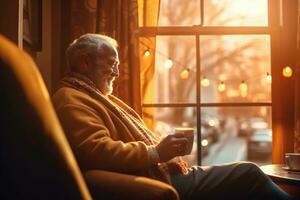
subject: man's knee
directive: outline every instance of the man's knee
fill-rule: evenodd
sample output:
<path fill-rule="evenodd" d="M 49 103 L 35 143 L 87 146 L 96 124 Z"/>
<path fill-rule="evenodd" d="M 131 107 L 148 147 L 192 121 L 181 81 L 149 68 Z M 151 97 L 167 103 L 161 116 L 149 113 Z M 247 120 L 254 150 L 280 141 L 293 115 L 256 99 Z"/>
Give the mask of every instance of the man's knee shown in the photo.
<path fill-rule="evenodd" d="M 263 173 L 259 167 L 255 163 L 243 161 L 243 162 L 238 163 L 237 166 L 237 170 L 245 173 L 246 176 L 249 176 L 249 178 L 252 176 L 258 177 L 262 177 L 266 178 L 265 174 Z"/>

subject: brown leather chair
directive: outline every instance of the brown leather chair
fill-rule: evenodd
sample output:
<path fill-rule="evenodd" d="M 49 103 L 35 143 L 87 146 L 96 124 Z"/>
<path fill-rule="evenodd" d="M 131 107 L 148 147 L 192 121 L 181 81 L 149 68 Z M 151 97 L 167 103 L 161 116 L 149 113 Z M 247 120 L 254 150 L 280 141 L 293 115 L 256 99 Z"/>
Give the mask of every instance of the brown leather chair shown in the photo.
<path fill-rule="evenodd" d="M 67 140 L 60 125 L 52 105 L 48 92 L 37 68 L 31 58 L 12 43 L 0 35 L 0 92 L 1 98 L 0 137 L 0 180 L 1 184 L 0 199 L 90 199 L 93 197 L 95 199 L 178 199 L 178 195 L 175 189 L 169 185 L 152 179 L 105 171 L 97 170 L 89 171 L 82 174 L 80 170 Z"/>

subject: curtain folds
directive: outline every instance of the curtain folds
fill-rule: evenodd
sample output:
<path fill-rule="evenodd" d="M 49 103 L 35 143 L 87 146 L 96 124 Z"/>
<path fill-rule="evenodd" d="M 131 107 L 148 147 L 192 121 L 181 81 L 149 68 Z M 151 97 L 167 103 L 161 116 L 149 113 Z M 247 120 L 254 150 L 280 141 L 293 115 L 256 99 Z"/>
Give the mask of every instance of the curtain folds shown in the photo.
<path fill-rule="evenodd" d="M 139 47 L 138 12 L 138 4 L 137 0 L 109 0 L 111 1 L 98 0 L 97 15 L 96 32 L 110 36 L 116 39 L 119 43 L 120 69 L 120 77 L 115 81 L 114 94 L 123 100 L 132 107 L 139 113 L 141 113 L 140 77 Z"/>
<path fill-rule="evenodd" d="M 141 66 L 140 70 L 141 84 L 141 92 L 143 103 L 153 103 L 154 95 L 154 88 L 155 82 L 154 78 L 155 68 L 155 59 L 156 41 L 156 37 L 140 37 L 139 43 L 140 45 L 140 60 Z M 144 27 L 149 26 L 155 27 L 158 25 L 160 0 L 138 0 L 139 24 L 140 27 Z M 153 112 L 155 111 L 151 108 L 143 109 L 143 118 L 148 127 L 153 130 L 154 117 Z M 147 50 L 149 53 L 148 55 L 144 55 Z"/>
<path fill-rule="evenodd" d="M 63 18 L 67 23 L 61 26 L 65 35 L 62 36 L 64 44 L 63 45 L 63 52 L 67 47 L 67 45 L 76 38 L 85 33 L 101 33 L 115 38 L 119 44 L 119 50 L 118 48 L 121 63 L 120 66 L 120 77 L 116 81 L 114 85 L 114 94 L 123 100 L 141 114 L 140 72 L 139 49 L 138 3 L 137 0 L 112 0 L 108 1 L 102 0 L 67 0 L 62 3 L 64 8 L 68 8 L 63 13 Z"/>

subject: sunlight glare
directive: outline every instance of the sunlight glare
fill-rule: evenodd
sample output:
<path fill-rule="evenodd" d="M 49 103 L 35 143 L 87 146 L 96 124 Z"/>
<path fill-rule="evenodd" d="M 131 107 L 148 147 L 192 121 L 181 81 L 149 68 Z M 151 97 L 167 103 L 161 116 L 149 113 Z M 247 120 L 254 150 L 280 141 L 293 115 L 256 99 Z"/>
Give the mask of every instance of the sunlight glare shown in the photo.
<path fill-rule="evenodd" d="M 218 12 L 216 11 L 223 9 L 225 10 L 213 21 L 206 21 L 205 25 L 238 26 L 268 26 L 268 0 L 222 0 L 224 1 L 218 0 L 211 0 L 211 4 L 215 7 L 214 12 Z M 206 14 L 205 15 L 209 15 L 211 11 L 205 10 Z"/>

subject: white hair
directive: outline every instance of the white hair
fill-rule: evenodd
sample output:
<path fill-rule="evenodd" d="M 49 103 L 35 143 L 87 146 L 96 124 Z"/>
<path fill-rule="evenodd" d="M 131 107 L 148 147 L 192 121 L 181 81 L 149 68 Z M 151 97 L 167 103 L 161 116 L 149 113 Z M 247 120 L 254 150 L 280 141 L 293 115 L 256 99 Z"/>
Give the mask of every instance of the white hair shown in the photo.
<path fill-rule="evenodd" d="M 96 55 L 104 55 L 104 47 L 110 47 L 117 48 L 118 46 L 117 41 L 111 37 L 99 34 L 93 34 L 89 33 L 81 36 L 70 44 L 66 51 L 66 58 L 67 64 L 70 70 L 75 70 L 76 67 L 79 62 L 78 63 L 79 56 L 81 53 L 85 53 L 92 57 Z"/>

